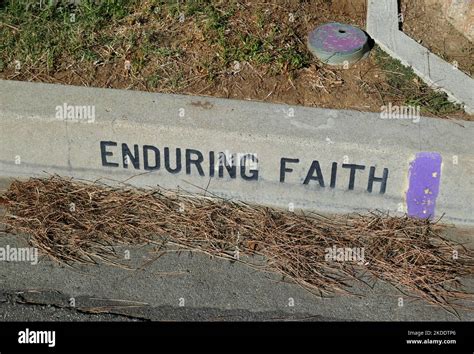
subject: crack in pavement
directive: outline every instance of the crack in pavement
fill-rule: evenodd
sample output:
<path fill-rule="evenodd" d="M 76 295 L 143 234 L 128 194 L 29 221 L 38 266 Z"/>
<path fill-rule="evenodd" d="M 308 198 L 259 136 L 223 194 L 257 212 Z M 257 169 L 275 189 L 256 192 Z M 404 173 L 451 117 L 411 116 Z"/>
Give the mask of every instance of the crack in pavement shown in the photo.
<path fill-rule="evenodd" d="M 70 312 L 96 316 L 105 315 L 112 315 L 114 320 L 151 321 L 246 321 L 250 320 L 263 321 L 337 321 L 341 319 L 329 318 L 321 316 L 302 313 L 292 314 L 280 311 L 270 311 L 254 312 L 241 309 L 235 310 L 211 308 L 204 307 L 200 308 L 176 307 L 167 305 L 153 307 L 147 304 L 128 300 L 96 298 L 92 296 L 83 296 L 72 297 L 55 290 L 46 290 L 29 289 L 25 290 L 0 293 L 0 315 L 5 303 L 10 305 L 29 306 L 37 307 L 36 311 L 41 312 L 44 306 L 52 307 Z M 104 320 L 112 319 L 105 316 Z M 55 320 L 49 318 L 43 320 Z"/>

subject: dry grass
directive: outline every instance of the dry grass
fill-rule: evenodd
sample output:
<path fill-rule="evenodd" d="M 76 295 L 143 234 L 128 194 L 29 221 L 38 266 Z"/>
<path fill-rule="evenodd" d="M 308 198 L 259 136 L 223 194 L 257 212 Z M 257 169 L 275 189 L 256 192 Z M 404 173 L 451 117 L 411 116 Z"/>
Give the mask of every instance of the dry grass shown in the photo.
<path fill-rule="evenodd" d="M 473 275 L 473 251 L 440 236 L 444 226 L 432 222 L 403 217 L 394 217 L 378 212 L 361 215 L 336 216 L 329 218 L 314 214 L 296 213 L 215 198 L 182 194 L 159 189 L 149 190 L 127 187 L 115 188 L 98 182 L 86 183 L 54 176 L 46 179 L 31 179 L 25 182 L 14 181 L 1 200 L 6 206 L 7 212 L 3 219 L 8 231 L 28 234 L 30 243 L 57 261 L 72 264 L 76 262 L 95 263 L 99 260 L 116 264 L 118 258 L 113 245 L 151 243 L 176 245 L 226 259 L 244 261 L 251 266 L 258 266 L 251 255 L 262 255 L 266 261 L 262 269 L 280 273 L 313 292 L 322 295 L 337 293 L 351 293 L 350 286 L 358 281 L 370 283 L 378 279 L 385 280 L 411 296 L 441 306 L 454 313 L 459 301 L 473 298 L 460 287 L 460 277 Z M 363 248 L 365 252 L 365 263 L 329 261 L 325 259 L 326 249 L 334 246 L 344 248 Z M 453 259 L 456 250 L 460 258 Z"/>

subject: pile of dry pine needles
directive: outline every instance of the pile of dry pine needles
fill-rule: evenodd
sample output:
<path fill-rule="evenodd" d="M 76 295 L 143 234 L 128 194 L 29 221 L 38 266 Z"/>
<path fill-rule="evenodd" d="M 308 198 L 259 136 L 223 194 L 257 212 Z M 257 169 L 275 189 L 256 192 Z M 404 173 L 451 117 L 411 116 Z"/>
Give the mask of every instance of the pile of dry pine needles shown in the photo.
<path fill-rule="evenodd" d="M 152 243 L 175 245 L 234 260 L 240 254 L 239 260 L 252 266 L 252 255 L 263 255 L 265 260 L 263 269 L 279 273 L 313 292 L 323 295 L 338 293 L 350 294 L 351 283 L 361 281 L 367 284 L 378 279 L 386 281 L 415 298 L 420 298 L 454 312 L 459 300 L 473 299 L 460 285 L 460 277 L 472 275 L 474 267 L 474 253 L 463 246 L 440 236 L 444 226 L 437 223 L 405 217 L 395 217 L 379 212 L 373 212 L 366 215 L 351 215 L 326 217 L 312 213 L 292 212 L 211 197 L 178 193 L 161 189 L 140 189 L 129 186 L 112 187 L 97 181 L 90 183 L 53 176 L 48 178 L 14 181 L 1 200 L 7 211 L 2 220 L 9 231 L 28 235 L 30 244 L 58 261 L 66 263 L 95 263 L 99 260 L 113 262 L 117 255 L 114 250 L 115 245 Z M 358 248 L 364 250 L 364 262 L 335 261 L 326 259 L 327 248 Z"/>

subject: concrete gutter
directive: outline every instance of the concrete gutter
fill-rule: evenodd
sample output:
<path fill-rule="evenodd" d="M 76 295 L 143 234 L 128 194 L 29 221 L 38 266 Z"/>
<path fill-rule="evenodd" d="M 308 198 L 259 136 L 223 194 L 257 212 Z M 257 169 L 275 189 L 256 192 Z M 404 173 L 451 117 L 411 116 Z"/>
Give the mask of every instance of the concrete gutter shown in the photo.
<path fill-rule="evenodd" d="M 377 209 L 423 217 L 444 215 L 443 221 L 463 225 L 473 225 L 474 174 L 474 122 L 458 122 L 433 118 L 385 119 L 381 114 L 362 112 L 333 110 L 201 97 L 8 81 L 0 81 L 0 177 L 17 177 L 42 176 L 53 173 L 91 180 L 100 178 L 122 181 L 138 186 L 159 186 L 203 194 L 205 190 L 218 196 L 290 209 L 301 209 L 332 213 L 360 212 Z M 74 115 L 81 106 L 87 106 L 92 116 Z M 180 165 L 175 162 L 179 151 Z M 232 166 L 231 155 L 236 158 Z"/>
<path fill-rule="evenodd" d="M 469 114 L 474 114 L 474 80 L 470 77 L 461 71 L 454 65 L 445 61 L 431 52 L 427 49 L 405 34 L 399 28 L 398 0 L 368 0 L 367 27 L 367 31 L 377 44 L 385 51 L 393 57 L 401 61 L 402 64 L 412 68 L 414 72 L 430 86 L 444 91 L 452 101 L 462 104 L 465 111 Z"/>

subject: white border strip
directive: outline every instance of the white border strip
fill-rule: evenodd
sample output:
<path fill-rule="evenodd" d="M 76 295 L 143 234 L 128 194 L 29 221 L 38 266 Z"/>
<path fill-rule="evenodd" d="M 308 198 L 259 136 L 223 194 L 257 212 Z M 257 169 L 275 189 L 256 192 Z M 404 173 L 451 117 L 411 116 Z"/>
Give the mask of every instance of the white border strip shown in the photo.
<path fill-rule="evenodd" d="M 415 73 L 429 85 L 435 88 L 446 92 L 450 100 L 462 104 L 466 113 L 470 114 L 474 114 L 474 80 L 459 70 L 453 65 L 445 61 L 431 52 L 401 31 L 399 30 L 398 11 L 398 0 L 368 0 L 367 27 L 367 31 L 381 48 L 393 57 L 401 61 L 403 65 L 411 67 Z"/>

